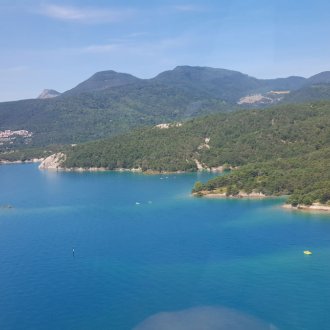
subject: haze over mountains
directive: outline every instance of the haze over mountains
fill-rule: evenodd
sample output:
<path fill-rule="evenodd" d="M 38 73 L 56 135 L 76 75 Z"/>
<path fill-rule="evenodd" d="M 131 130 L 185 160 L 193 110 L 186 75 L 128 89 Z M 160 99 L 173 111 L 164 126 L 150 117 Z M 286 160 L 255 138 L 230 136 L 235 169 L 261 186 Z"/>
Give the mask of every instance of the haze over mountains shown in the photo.
<path fill-rule="evenodd" d="M 56 97 L 60 95 L 61 93 L 55 90 L 51 89 L 44 89 L 41 94 L 36 98 L 41 99 L 46 99 Z"/>
<path fill-rule="evenodd" d="M 330 99 L 330 72 L 323 72 L 309 78 L 295 77 L 272 79 L 258 79 L 236 71 L 203 67 L 179 66 L 172 70 L 163 72 L 151 79 L 140 79 L 129 74 L 110 71 L 99 72 L 70 90 L 51 98 L 34 99 L 0 103 L 0 130 L 17 130 L 22 129 L 32 132 L 33 136 L 29 143 L 32 146 L 42 146 L 54 143 L 76 143 L 106 137 L 113 136 L 137 127 L 172 121 L 184 120 L 211 113 L 228 112 L 244 107 L 256 107 L 289 102 L 297 103 L 311 100 Z"/>

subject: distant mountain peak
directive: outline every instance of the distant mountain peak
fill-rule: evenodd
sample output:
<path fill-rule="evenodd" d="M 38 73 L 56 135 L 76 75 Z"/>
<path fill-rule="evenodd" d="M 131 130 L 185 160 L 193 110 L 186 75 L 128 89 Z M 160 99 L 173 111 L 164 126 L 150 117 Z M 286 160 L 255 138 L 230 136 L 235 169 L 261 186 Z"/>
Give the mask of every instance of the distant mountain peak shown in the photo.
<path fill-rule="evenodd" d="M 201 72 L 212 73 L 221 74 L 219 73 L 228 74 L 237 74 L 246 75 L 242 73 L 237 71 L 221 68 L 216 68 L 205 66 L 196 66 L 182 65 L 178 65 L 180 66 L 176 66 L 174 69 L 165 71 L 159 74 L 173 72 Z"/>
<path fill-rule="evenodd" d="M 127 85 L 140 81 L 140 79 L 130 74 L 117 72 L 113 70 L 108 70 L 106 71 L 101 71 L 96 73 L 86 80 L 76 86 L 72 89 L 66 92 L 68 94 L 74 94 L 86 92 L 91 92 L 105 90 L 105 89 Z"/>
<path fill-rule="evenodd" d="M 0 103 L 0 130 L 15 130 L 21 128 L 34 133 L 30 146 L 38 146 L 50 144 L 70 144 L 117 135 L 132 128 L 163 123 L 180 122 L 191 118 L 219 112 L 223 113 L 236 110 L 240 108 L 258 108 L 280 103 L 298 103 L 322 100 L 330 100 L 330 83 L 327 84 L 330 72 L 320 73 L 308 79 L 301 77 L 294 77 L 270 79 L 259 79 L 237 71 L 203 66 L 196 67 L 185 65 L 161 73 L 151 79 L 140 79 L 132 75 L 111 70 L 97 72 L 74 88 L 61 94 L 58 98 L 40 100 L 40 98 L 47 98 L 59 95 L 56 91 L 46 90 L 36 99 Z M 19 145 L 12 144 L 11 149 Z"/>
<path fill-rule="evenodd" d="M 322 72 L 312 76 L 307 80 L 308 84 L 329 84 L 330 82 L 330 71 L 326 71 Z"/>
<path fill-rule="evenodd" d="M 41 94 L 36 98 L 39 99 L 47 99 L 56 97 L 60 95 L 61 93 L 55 90 L 51 89 L 44 89 Z"/>

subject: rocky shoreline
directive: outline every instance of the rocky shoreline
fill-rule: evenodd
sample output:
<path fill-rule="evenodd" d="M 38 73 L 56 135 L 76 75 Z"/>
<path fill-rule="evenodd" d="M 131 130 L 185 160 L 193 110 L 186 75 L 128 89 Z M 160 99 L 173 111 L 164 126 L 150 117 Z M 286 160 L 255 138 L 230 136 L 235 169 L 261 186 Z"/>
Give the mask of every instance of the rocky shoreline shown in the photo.
<path fill-rule="evenodd" d="M 256 192 L 253 192 L 249 194 L 244 192 L 240 192 L 236 195 L 231 195 L 227 196 L 226 193 L 214 192 L 207 191 L 203 190 L 196 193 L 193 193 L 193 195 L 198 197 L 215 198 L 234 198 L 238 199 L 243 198 L 260 199 L 269 198 L 273 198 L 277 196 L 268 196 L 264 194 Z"/>
<path fill-rule="evenodd" d="M 326 212 L 330 212 L 330 206 L 318 203 L 314 203 L 311 205 L 306 205 L 300 204 L 296 206 L 294 206 L 287 204 L 283 205 L 282 207 L 289 210 L 309 211 L 313 212 L 315 211 Z"/>
<path fill-rule="evenodd" d="M 158 171 L 149 169 L 144 171 L 141 167 L 133 168 L 117 168 L 111 169 L 104 167 L 91 167 L 87 168 L 79 167 L 74 167 L 68 168 L 61 166 L 66 159 L 66 155 L 63 153 L 58 153 L 50 156 L 42 160 L 41 164 L 39 165 L 39 169 L 44 170 L 72 172 L 105 172 L 107 171 L 140 173 L 152 175 L 155 174 L 173 174 L 186 173 L 183 171 L 176 171 L 172 172 L 168 171 Z"/>
<path fill-rule="evenodd" d="M 235 195 L 231 195 L 227 196 L 226 193 L 221 193 L 217 192 L 213 193 L 209 191 L 199 191 L 201 192 L 193 193 L 192 195 L 197 197 L 214 198 L 220 198 L 243 199 L 257 199 L 272 198 L 276 198 L 280 196 L 268 196 L 261 193 L 253 192 L 249 194 L 248 194 L 244 192 L 239 192 L 239 194 Z M 301 205 L 293 206 L 289 204 L 285 204 L 281 207 L 290 210 L 308 211 L 313 212 L 330 212 L 330 205 L 326 205 L 318 203 L 314 203 L 311 205 Z"/>
<path fill-rule="evenodd" d="M 47 157 L 43 160 L 39 166 L 39 169 L 58 170 L 62 169 L 61 168 L 62 163 L 66 160 L 66 155 L 63 153 L 59 152 L 59 153 L 54 154 Z"/>

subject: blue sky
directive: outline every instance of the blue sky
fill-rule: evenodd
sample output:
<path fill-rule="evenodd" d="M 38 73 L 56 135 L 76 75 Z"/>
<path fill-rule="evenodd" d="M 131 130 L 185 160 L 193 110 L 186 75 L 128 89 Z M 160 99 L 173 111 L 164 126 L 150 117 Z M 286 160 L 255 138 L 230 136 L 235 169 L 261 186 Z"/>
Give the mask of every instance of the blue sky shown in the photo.
<path fill-rule="evenodd" d="M 61 92 L 71 88 L 98 71 L 111 69 L 122 72 L 127 72 L 142 78 L 148 78 L 179 65 L 190 65 L 207 66 L 237 70 L 259 78 L 283 77 L 293 75 L 309 76 L 322 71 L 330 70 L 330 0 L 219 0 L 189 1 L 185 0 L 161 1 L 141 0 L 137 1 L 87 0 L 66 1 L 54 0 L 49 1 L 27 0 L 0 0 L 0 101 L 4 101 L 35 97 L 45 88 L 52 88 Z"/>

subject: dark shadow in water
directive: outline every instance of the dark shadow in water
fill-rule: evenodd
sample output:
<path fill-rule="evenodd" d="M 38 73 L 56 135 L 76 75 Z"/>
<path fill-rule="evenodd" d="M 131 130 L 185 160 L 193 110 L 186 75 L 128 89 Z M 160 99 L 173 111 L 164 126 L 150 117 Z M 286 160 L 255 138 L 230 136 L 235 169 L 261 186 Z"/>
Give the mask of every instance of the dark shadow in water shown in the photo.
<path fill-rule="evenodd" d="M 247 314 L 235 310 L 222 307 L 212 307 L 204 306 L 173 312 L 160 312 L 149 317 L 132 330 L 279 330 L 274 326 Z"/>

